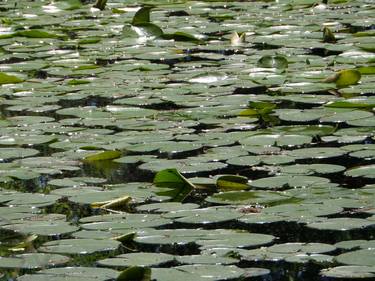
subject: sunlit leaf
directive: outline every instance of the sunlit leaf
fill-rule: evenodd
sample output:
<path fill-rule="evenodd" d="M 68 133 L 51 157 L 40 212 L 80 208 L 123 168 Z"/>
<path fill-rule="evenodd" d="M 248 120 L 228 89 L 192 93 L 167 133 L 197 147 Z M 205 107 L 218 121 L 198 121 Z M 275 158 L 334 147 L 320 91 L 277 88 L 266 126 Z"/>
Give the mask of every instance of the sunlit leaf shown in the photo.
<path fill-rule="evenodd" d="M 19 78 L 16 76 L 5 74 L 7 73 L 0 72 L 0 85 L 7 84 L 12 84 L 19 83 L 23 82 L 23 79 Z"/>
<path fill-rule="evenodd" d="M 216 182 L 217 188 L 221 190 L 222 191 L 229 191 L 242 190 L 250 188 L 247 177 L 234 175 L 222 175 L 217 178 Z"/>
<path fill-rule="evenodd" d="M 342 70 L 329 77 L 327 77 L 324 81 L 324 82 L 331 83 L 335 83 L 338 88 L 341 88 L 356 84 L 358 83 L 361 78 L 361 74 L 358 70 L 352 69 L 348 69 L 346 70 Z"/>

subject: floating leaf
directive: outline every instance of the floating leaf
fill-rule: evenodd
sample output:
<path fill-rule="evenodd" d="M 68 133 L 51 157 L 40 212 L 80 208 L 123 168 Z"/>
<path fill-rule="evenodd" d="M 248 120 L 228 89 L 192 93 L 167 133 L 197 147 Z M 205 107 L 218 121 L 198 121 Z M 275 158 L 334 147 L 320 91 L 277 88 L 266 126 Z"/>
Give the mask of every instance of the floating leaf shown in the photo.
<path fill-rule="evenodd" d="M 5 74 L 7 73 L 0 72 L 0 85 L 7 84 L 13 84 L 20 83 L 24 81 L 23 79 L 19 78 L 16 76 Z"/>
<path fill-rule="evenodd" d="M 121 153 L 122 152 L 113 150 L 114 151 L 106 151 L 91 155 L 85 157 L 84 160 L 86 162 L 91 163 L 89 162 L 101 161 L 110 160 L 118 158 L 121 156 Z"/>
<path fill-rule="evenodd" d="M 17 36 L 29 38 L 57 38 L 61 37 L 59 35 L 44 31 L 45 30 L 32 29 L 28 30 L 17 31 L 14 36 Z"/>
<path fill-rule="evenodd" d="M 352 69 L 348 69 L 346 70 L 342 70 L 335 74 L 325 79 L 324 82 L 331 83 L 331 82 L 335 83 L 338 88 L 341 88 L 356 84 L 358 83 L 361 78 L 361 74 L 358 70 Z"/>
<path fill-rule="evenodd" d="M 138 266 L 132 266 L 121 272 L 119 276 L 117 277 L 116 281 L 150 281 L 151 279 L 151 269 L 149 268 Z"/>
<path fill-rule="evenodd" d="M 247 177 L 234 175 L 222 175 L 217 178 L 216 183 L 217 188 L 221 190 L 221 191 L 225 191 L 242 190 L 250 188 Z"/>

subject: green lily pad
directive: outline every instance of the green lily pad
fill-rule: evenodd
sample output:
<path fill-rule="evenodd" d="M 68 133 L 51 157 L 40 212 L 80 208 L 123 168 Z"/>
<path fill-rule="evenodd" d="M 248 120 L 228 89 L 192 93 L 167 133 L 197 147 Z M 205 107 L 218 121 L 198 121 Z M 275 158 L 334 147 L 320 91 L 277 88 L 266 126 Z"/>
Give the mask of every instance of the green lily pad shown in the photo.
<path fill-rule="evenodd" d="M 245 205 L 254 205 L 258 204 L 265 205 L 274 203 L 279 202 L 290 199 L 291 198 L 281 193 L 273 191 L 264 191 L 237 191 L 223 192 L 207 197 L 205 201 L 212 203 L 224 204 Z"/>
<path fill-rule="evenodd" d="M 331 219 L 327 219 L 326 221 L 307 224 L 307 227 L 310 228 L 320 230 L 345 231 L 363 229 L 370 226 L 374 225 L 374 223 L 364 219 L 352 218 L 333 218 Z"/>
<path fill-rule="evenodd" d="M 374 247 L 369 249 L 364 249 L 341 254 L 335 257 L 335 259 L 338 263 L 348 265 L 368 266 L 372 266 L 373 267 L 375 263 L 375 257 L 374 253 L 375 251 Z"/>
<path fill-rule="evenodd" d="M 375 177 L 375 165 L 365 165 L 367 166 L 354 167 L 356 168 L 348 169 L 345 173 L 345 175 L 352 177 L 361 177 L 365 178 L 374 179 Z"/>
<path fill-rule="evenodd" d="M 9 257 L 0 257 L 0 268 L 5 269 L 44 269 L 48 267 L 54 267 L 58 265 L 60 266 L 65 264 L 69 262 L 71 258 L 61 255 L 55 254 L 33 253 L 28 253 L 24 254 L 21 254 Z"/>
<path fill-rule="evenodd" d="M 169 263 L 173 263 L 175 257 L 172 255 L 161 253 L 131 253 L 129 254 L 123 254 L 112 258 L 108 258 L 103 260 L 99 260 L 97 263 L 98 265 L 107 267 L 120 269 L 127 268 L 132 266 L 153 267 L 158 267 Z"/>
<path fill-rule="evenodd" d="M 39 251 L 47 253 L 61 254 L 70 255 L 89 255 L 102 253 L 103 254 L 112 254 L 116 252 L 119 248 L 121 244 L 120 242 L 113 240 L 84 239 L 64 239 L 60 240 L 47 242 L 41 245 L 38 249 Z"/>
<path fill-rule="evenodd" d="M 100 281 L 104 281 L 114 279 L 119 275 L 118 271 L 111 269 L 91 267 L 86 267 L 81 266 L 77 267 L 67 267 L 48 269 L 44 269 L 34 274 L 28 274 L 17 277 L 18 280 L 23 281 L 62 281 L 66 280 L 77 281 L 87 281 L 91 280 Z"/>
<path fill-rule="evenodd" d="M 251 182 L 250 185 L 251 186 L 258 189 L 287 189 L 291 188 L 302 187 L 306 188 L 307 187 L 317 185 L 329 183 L 329 179 L 321 177 L 311 176 L 289 175 L 285 176 L 278 176 L 258 179 Z"/>
<path fill-rule="evenodd" d="M 359 265 L 361 266 L 339 266 L 322 270 L 320 273 L 323 277 L 326 277 L 339 280 L 352 279 L 370 280 L 374 278 L 375 278 L 375 267 L 371 266 L 363 266 Z"/>
<path fill-rule="evenodd" d="M 11 84 L 20 83 L 24 81 L 24 80 L 16 76 L 7 74 L 6 73 L 0 72 L 0 85 L 7 84 Z"/>

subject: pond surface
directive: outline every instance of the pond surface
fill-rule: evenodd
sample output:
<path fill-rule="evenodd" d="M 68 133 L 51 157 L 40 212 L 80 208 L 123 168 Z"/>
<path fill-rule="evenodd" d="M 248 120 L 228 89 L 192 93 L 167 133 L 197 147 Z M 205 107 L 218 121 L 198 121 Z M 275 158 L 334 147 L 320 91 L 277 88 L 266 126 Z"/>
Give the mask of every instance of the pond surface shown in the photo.
<path fill-rule="evenodd" d="M 375 27 L 373 19 L 375 6 L 372 0 L 335 1 L 293 0 L 241 2 L 190 1 L 142 1 L 108 1 L 101 10 L 78 0 L 56 1 L 0 1 L 0 280 L 38 281 L 175 280 L 193 281 L 236 280 L 375 280 Z"/>

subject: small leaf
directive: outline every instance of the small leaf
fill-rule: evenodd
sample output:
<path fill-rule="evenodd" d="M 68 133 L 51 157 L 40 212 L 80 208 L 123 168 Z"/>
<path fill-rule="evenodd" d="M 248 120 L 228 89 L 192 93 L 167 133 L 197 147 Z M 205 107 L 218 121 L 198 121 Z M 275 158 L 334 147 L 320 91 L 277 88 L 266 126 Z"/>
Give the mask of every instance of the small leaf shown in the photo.
<path fill-rule="evenodd" d="M 183 175 L 181 175 L 179 171 L 175 169 L 166 169 L 158 172 L 155 176 L 153 181 L 155 185 L 159 187 L 173 189 L 168 191 L 159 193 L 159 195 L 168 195 L 172 197 L 172 201 L 176 201 L 180 202 L 184 200 L 192 191 L 196 187 L 192 183 L 187 180 Z"/>
<path fill-rule="evenodd" d="M 323 30 L 323 42 L 328 43 L 336 43 L 336 39 L 334 35 L 331 30 L 327 27 L 324 27 Z"/>
<path fill-rule="evenodd" d="M 247 177 L 234 175 L 225 175 L 218 177 L 216 182 L 217 188 L 223 191 L 243 190 L 249 188 L 248 181 Z"/>
<path fill-rule="evenodd" d="M 29 38 L 59 38 L 60 36 L 56 34 L 51 33 L 41 30 L 35 29 L 32 29 L 28 30 L 17 31 L 14 36 L 17 36 Z"/>
<path fill-rule="evenodd" d="M 15 76 L 6 74 L 7 73 L 0 72 L 0 85 L 7 84 L 11 84 L 20 83 L 24 81 L 24 80 Z"/>
<path fill-rule="evenodd" d="M 279 55 L 273 56 L 269 55 L 265 55 L 258 60 L 257 64 L 259 67 L 270 68 L 275 68 L 281 70 L 283 70 L 287 68 L 288 67 L 288 63 L 287 59 L 283 56 Z"/>
<path fill-rule="evenodd" d="M 91 155 L 90 155 L 85 158 L 84 159 L 85 162 L 93 162 L 98 161 L 111 160 L 117 158 L 118 158 L 121 156 L 121 152 L 114 150 L 112 151 L 106 151 Z"/>
<path fill-rule="evenodd" d="M 119 276 L 117 277 L 116 281 L 150 281 L 151 279 L 151 270 L 152 269 L 143 267 L 137 266 L 132 266 L 121 272 Z"/>
<path fill-rule="evenodd" d="M 234 46 L 238 46 L 242 45 L 245 41 L 246 37 L 246 33 L 243 32 L 241 33 L 234 32 L 230 39 L 231 45 Z"/>
<path fill-rule="evenodd" d="M 137 11 L 132 20 L 132 25 L 136 26 L 140 24 L 146 23 L 150 23 L 150 12 L 153 7 L 154 6 L 145 6 L 143 7 Z"/>

